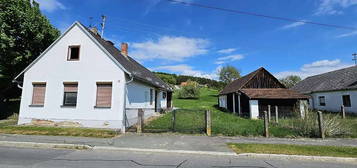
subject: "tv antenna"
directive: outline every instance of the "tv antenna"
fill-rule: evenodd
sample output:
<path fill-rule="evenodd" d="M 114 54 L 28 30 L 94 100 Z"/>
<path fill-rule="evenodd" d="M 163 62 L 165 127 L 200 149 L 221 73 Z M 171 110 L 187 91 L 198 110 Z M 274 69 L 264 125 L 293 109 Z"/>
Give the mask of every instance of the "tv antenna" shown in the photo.
<path fill-rule="evenodd" d="M 106 17 L 107 16 L 103 15 L 100 17 L 102 18 L 101 29 L 101 35 L 103 38 L 105 26 Z"/>

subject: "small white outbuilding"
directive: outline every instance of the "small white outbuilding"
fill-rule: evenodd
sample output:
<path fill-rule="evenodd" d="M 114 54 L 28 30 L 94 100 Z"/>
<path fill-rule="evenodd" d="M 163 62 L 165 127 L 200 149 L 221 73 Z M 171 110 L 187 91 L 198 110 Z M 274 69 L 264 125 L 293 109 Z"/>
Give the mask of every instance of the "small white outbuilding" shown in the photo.
<path fill-rule="evenodd" d="M 52 122 L 56 123 L 61 122 L 72 122 L 83 127 L 108 128 L 124 130 L 128 127 L 134 124 L 137 120 L 138 109 L 143 109 L 145 117 L 152 116 L 154 113 L 164 109 L 171 108 L 172 94 L 172 89 L 150 71 L 131 58 L 128 54 L 128 44 L 122 43 L 120 51 L 115 47 L 113 43 L 104 39 L 97 33 L 96 29 L 91 29 L 84 26 L 80 22 L 76 22 L 52 44 L 35 60 L 15 78 L 14 82 L 17 82 L 22 88 L 22 93 L 18 124 L 27 124 L 40 121 Z"/>

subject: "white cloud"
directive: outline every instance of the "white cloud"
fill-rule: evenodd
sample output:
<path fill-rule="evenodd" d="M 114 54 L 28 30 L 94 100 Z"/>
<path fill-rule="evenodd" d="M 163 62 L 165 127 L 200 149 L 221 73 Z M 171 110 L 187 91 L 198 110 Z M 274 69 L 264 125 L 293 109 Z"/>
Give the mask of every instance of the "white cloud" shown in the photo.
<path fill-rule="evenodd" d="M 319 6 L 315 12 L 314 14 L 317 15 L 338 15 L 343 14 L 343 12 L 342 10 L 351 6 L 356 5 L 357 5 L 357 0 L 320 0 L 320 2 Z"/>
<path fill-rule="evenodd" d="M 222 49 L 217 51 L 218 53 L 223 54 L 229 54 L 237 50 L 236 48 L 228 48 L 226 49 Z"/>
<path fill-rule="evenodd" d="M 236 54 L 234 55 L 225 56 L 223 57 L 219 57 L 215 63 L 216 64 L 223 64 L 227 62 L 230 62 L 240 60 L 244 58 L 244 55 L 240 54 Z"/>
<path fill-rule="evenodd" d="M 296 22 L 282 26 L 280 29 L 288 29 L 297 27 L 307 24 L 303 22 L 306 20 L 301 20 L 303 21 Z"/>
<path fill-rule="evenodd" d="M 221 68 L 221 66 L 218 66 L 215 70 L 210 73 L 206 73 L 202 71 L 198 70 L 195 70 L 193 67 L 186 64 L 177 64 L 179 65 L 174 65 L 160 66 L 153 68 L 150 69 L 154 71 L 162 70 L 169 71 L 169 72 L 178 74 L 183 75 L 193 76 L 197 77 L 201 77 L 211 79 L 217 79 L 218 77 L 217 73 Z"/>
<path fill-rule="evenodd" d="M 340 38 L 341 38 L 353 36 L 357 35 L 357 31 L 353 31 L 353 32 L 342 34 L 341 34 L 335 37 Z"/>
<path fill-rule="evenodd" d="M 48 12 L 52 12 L 58 9 L 64 10 L 67 8 L 64 5 L 56 0 L 34 0 L 40 4 L 40 9 Z"/>
<path fill-rule="evenodd" d="M 208 40 L 198 38 L 178 37 L 166 36 L 162 36 L 156 41 L 151 40 L 139 43 L 130 43 L 130 47 L 132 51 L 130 55 L 140 60 L 145 60 L 160 59 L 174 61 L 182 61 L 188 58 L 207 53 L 208 52 L 207 48 L 209 44 Z"/>
<path fill-rule="evenodd" d="M 288 71 L 280 72 L 274 75 L 278 78 L 282 78 L 291 75 L 297 75 L 303 78 L 307 78 L 306 77 L 315 75 L 323 73 L 340 69 L 352 66 L 352 64 L 349 64 L 343 63 L 338 59 L 334 60 L 322 60 L 313 62 L 309 64 L 305 64 L 301 67 L 299 71 Z"/>

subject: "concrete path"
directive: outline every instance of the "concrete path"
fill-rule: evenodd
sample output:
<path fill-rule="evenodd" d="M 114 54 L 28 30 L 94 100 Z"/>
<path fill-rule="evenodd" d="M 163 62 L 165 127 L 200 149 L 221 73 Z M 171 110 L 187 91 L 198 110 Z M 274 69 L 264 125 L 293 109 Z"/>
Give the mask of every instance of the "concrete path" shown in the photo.
<path fill-rule="evenodd" d="M 96 138 L 76 137 L 54 136 L 45 136 L 23 135 L 0 134 L 0 141 L 32 142 L 45 143 L 79 144 L 93 146 L 104 146 L 126 148 L 155 149 L 175 150 L 198 151 L 221 152 L 233 152 L 227 147 L 226 143 L 258 143 L 281 144 L 317 145 L 342 146 L 352 146 L 357 147 L 357 139 L 328 139 L 324 140 L 318 139 L 296 139 L 274 138 L 267 138 L 259 137 L 255 138 L 243 137 L 211 137 L 195 135 L 169 134 L 143 134 L 127 133 L 127 134 L 112 138 Z"/>
<path fill-rule="evenodd" d="M 357 147 L 357 139 L 355 138 L 343 138 L 345 139 L 340 138 L 338 139 L 332 138 L 321 140 L 323 139 L 303 138 L 294 139 L 284 138 L 274 138 L 254 137 L 212 137 L 220 140 L 218 141 L 222 141 L 226 143 L 251 143 L 272 144 L 285 144 L 306 145 L 313 145 L 334 146 L 348 146 Z"/>

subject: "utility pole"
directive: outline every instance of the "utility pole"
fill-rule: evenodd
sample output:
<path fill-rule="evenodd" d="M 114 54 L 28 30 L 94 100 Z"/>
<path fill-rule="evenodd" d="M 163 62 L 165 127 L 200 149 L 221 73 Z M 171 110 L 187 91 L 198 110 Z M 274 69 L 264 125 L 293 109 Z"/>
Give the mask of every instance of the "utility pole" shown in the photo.
<path fill-rule="evenodd" d="M 103 39 L 105 25 L 106 17 L 105 15 L 100 16 L 102 17 L 101 30 L 101 36 Z"/>
<path fill-rule="evenodd" d="M 355 54 L 352 54 L 353 58 L 352 60 L 356 63 L 354 64 L 357 65 L 357 53 L 353 53 Z"/>

